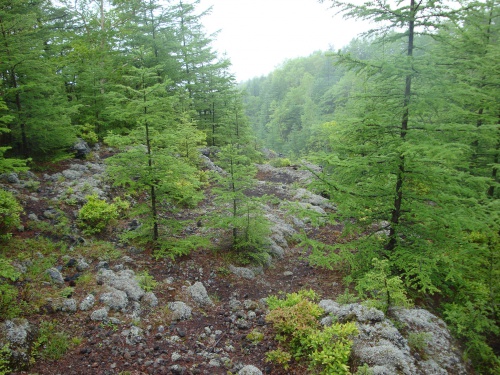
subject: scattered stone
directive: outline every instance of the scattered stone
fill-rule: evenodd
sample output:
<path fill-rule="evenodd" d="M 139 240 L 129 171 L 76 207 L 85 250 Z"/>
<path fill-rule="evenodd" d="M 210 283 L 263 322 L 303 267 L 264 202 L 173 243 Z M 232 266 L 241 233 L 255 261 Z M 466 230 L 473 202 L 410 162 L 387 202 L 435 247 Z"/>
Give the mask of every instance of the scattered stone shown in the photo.
<path fill-rule="evenodd" d="M 84 159 L 91 152 L 91 148 L 89 146 L 87 142 L 82 139 L 78 139 L 78 141 L 73 145 L 72 149 L 75 153 L 75 158 Z"/>
<path fill-rule="evenodd" d="M 156 296 L 153 292 L 146 292 L 140 301 L 146 304 L 150 307 L 154 307 L 158 306 L 158 300 Z"/>
<path fill-rule="evenodd" d="M 172 319 L 175 320 L 187 320 L 191 318 L 192 313 L 192 309 L 187 305 L 184 302 L 178 301 L 174 302 L 171 302 L 167 304 L 172 313 Z"/>
<path fill-rule="evenodd" d="M 28 215 L 28 219 L 34 221 L 39 221 L 39 219 L 37 215 L 33 213 L 31 213 Z"/>
<path fill-rule="evenodd" d="M 90 294 L 83 299 L 79 306 L 79 309 L 82 311 L 86 311 L 93 307 L 93 306 L 95 303 L 95 299 L 94 295 Z"/>
<path fill-rule="evenodd" d="M 100 301 L 111 309 L 116 311 L 120 311 L 124 310 L 127 306 L 129 302 L 127 295 L 125 292 L 112 287 L 108 287 L 110 291 L 101 295 L 99 299 Z"/>
<path fill-rule="evenodd" d="M 255 275 L 253 271 L 248 268 L 242 267 L 236 267 L 232 265 L 230 265 L 229 268 L 230 271 L 237 276 L 247 279 L 254 279 L 255 277 Z"/>
<path fill-rule="evenodd" d="M 56 268 L 51 268 L 46 271 L 46 272 L 54 283 L 59 284 L 64 284 L 64 279 L 62 275 L 58 269 Z"/>
<path fill-rule="evenodd" d="M 97 281 L 102 283 L 113 287 L 126 293 L 129 299 L 133 301 L 139 301 L 145 293 L 143 289 L 140 287 L 138 282 L 135 277 L 135 273 L 131 270 L 123 270 L 116 273 L 114 271 L 107 269 L 100 269 L 97 276 Z"/>
<path fill-rule="evenodd" d="M 91 314 L 90 319 L 94 321 L 103 321 L 107 320 L 108 316 L 108 312 L 106 308 L 103 308 L 96 310 Z"/>
<path fill-rule="evenodd" d="M 187 288 L 189 294 L 195 303 L 202 307 L 213 306 L 214 304 L 213 302 L 208 295 L 208 294 L 204 286 L 201 282 L 197 282 L 191 286 Z"/>
<path fill-rule="evenodd" d="M 286 277 L 293 276 L 293 272 L 290 271 L 286 271 L 282 274 Z"/>
<path fill-rule="evenodd" d="M 89 268 L 90 266 L 86 261 L 84 258 L 79 258 L 77 261 L 76 267 L 77 271 L 81 272 Z"/>
<path fill-rule="evenodd" d="M 76 312 L 77 310 L 77 303 L 75 299 L 71 298 L 72 299 L 65 299 L 62 304 L 61 310 L 65 312 Z"/>
<path fill-rule="evenodd" d="M 252 365 L 247 365 L 238 371 L 238 375 L 263 375 L 262 371 L 261 371 L 256 367 Z"/>

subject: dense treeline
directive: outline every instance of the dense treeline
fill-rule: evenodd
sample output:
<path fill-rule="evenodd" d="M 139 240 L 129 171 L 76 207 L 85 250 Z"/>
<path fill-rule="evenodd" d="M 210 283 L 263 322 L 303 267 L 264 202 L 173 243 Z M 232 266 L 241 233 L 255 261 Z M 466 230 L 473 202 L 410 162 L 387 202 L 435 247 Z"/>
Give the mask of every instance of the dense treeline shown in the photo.
<path fill-rule="evenodd" d="M 137 0 L 125 1 L 66 1 L 54 3 L 46 0 L 14 0 L 2 2 L 0 9 L 1 101 L 2 130 L 0 146 L 6 155 L 24 159 L 47 159 L 67 150 L 78 135 L 92 142 L 103 139 L 110 131 L 119 134 L 125 134 L 143 124 L 149 116 L 160 116 L 167 127 L 181 122 L 190 123 L 206 135 L 208 145 L 218 145 L 232 135 L 235 112 L 238 108 L 239 94 L 235 89 L 234 78 L 228 73 L 229 61 L 218 57 L 210 45 L 213 36 L 206 35 L 200 21 L 205 13 L 196 13 L 199 1 L 189 2 L 181 1 L 169 3 Z"/>
<path fill-rule="evenodd" d="M 499 82 L 500 32 L 498 3 L 493 0 L 482 2 L 460 2 L 461 7 L 447 8 L 445 1 L 408 1 L 395 3 L 377 2 L 356 5 L 333 1 L 333 6 L 349 17 L 380 21 L 380 26 L 336 53 L 331 51 L 289 61 L 268 76 L 246 82 L 248 112 L 255 130 L 265 146 L 291 157 L 306 157 L 319 163 L 323 168 L 315 187 L 338 205 L 338 219 L 347 225 L 344 233 L 354 240 L 345 245 L 330 246 L 303 238 L 312 251 L 311 262 L 319 266 L 344 270 L 365 297 L 368 284 L 375 279 L 372 264 L 384 280 L 400 280 L 414 299 L 439 309 L 459 337 L 464 338 L 467 353 L 481 373 L 498 373 L 499 306 L 500 246 L 499 198 L 500 92 Z M 386 282 L 385 300 L 389 305 L 395 301 Z M 380 287 L 373 287 L 372 297 L 382 298 Z"/>

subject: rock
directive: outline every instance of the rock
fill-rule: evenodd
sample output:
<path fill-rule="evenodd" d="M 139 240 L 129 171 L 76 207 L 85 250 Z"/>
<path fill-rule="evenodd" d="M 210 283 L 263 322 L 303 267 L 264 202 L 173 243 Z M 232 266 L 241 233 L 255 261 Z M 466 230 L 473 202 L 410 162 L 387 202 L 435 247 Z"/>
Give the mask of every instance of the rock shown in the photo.
<path fill-rule="evenodd" d="M 358 303 L 343 305 L 341 305 L 334 301 L 330 300 L 323 300 L 319 302 L 319 306 L 325 310 L 325 312 L 337 316 L 339 321 L 344 322 L 349 321 L 354 319 L 359 322 L 379 322 L 384 320 L 385 316 L 383 312 L 374 308 L 369 308 L 363 305 Z"/>
<path fill-rule="evenodd" d="M 65 312 L 76 312 L 77 310 L 77 303 L 75 299 L 71 298 L 72 299 L 65 299 L 62 304 L 61 310 Z"/>
<path fill-rule="evenodd" d="M 75 158 L 77 158 L 84 159 L 91 151 L 91 150 L 88 144 L 82 139 L 78 139 L 78 140 L 72 147 L 72 151 L 76 152 L 75 153 Z"/>
<path fill-rule="evenodd" d="M 286 277 L 288 277 L 293 276 L 293 272 L 289 271 L 286 271 L 282 274 Z"/>
<path fill-rule="evenodd" d="M 204 286 L 201 282 L 196 282 L 196 283 L 187 288 L 189 294 L 195 303 L 202 307 L 213 306 L 214 304 L 208 295 L 208 294 Z"/>
<path fill-rule="evenodd" d="M 156 296 L 153 292 L 148 292 L 142 297 L 141 302 L 142 302 L 146 304 L 150 307 L 154 307 L 158 306 L 158 300 Z"/>
<path fill-rule="evenodd" d="M 139 301 L 143 296 L 145 294 L 144 290 L 140 287 L 138 282 L 135 277 L 135 273 L 131 270 L 123 270 L 116 273 L 114 271 L 107 269 L 100 269 L 97 276 L 97 281 L 102 283 L 113 287 L 126 293 L 128 298 L 134 301 Z"/>
<path fill-rule="evenodd" d="M 89 265 L 84 258 L 79 258 L 77 261 L 76 267 L 77 271 L 81 272 L 89 268 L 90 267 Z"/>
<path fill-rule="evenodd" d="M 18 174 L 16 173 L 9 173 L 4 175 L 5 176 L 5 180 L 9 183 L 14 184 L 20 184 L 20 180 Z"/>
<path fill-rule="evenodd" d="M 301 202 L 308 203 L 314 206 L 318 206 L 322 208 L 335 209 L 335 206 L 331 204 L 329 200 L 319 195 L 317 195 L 305 189 L 301 188 L 296 191 L 294 199 Z"/>
<path fill-rule="evenodd" d="M 93 306 L 95 302 L 95 297 L 91 294 L 89 294 L 83 299 L 79 306 L 79 309 L 82 311 L 86 311 L 93 307 Z"/>
<path fill-rule="evenodd" d="M 172 313 L 172 319 L 175 320 L 186 320 L 191 318 L 192 310 L 190 307 L 183 302 L 179 301 L 174 302 L 168 303 L 168 306 Z"/>
<path fill-rule="evenodd" d="M 124 330 L 121 334 L 126 337 L 126 343 L 130 345 L 136 345 L 143 341 L 144 341 L 143 332 L 142 328 L 135 326 L 133 326 L 129 329 Z"/>
<path fill-rule="evenodd" d="M 440 319 L 425 309 L 405 309 L 400 308 L 391 310 L 391 314 L 396 320 L 404 325 L 406 332 L 416 334 L 427 334 L 426 345 L 424 350 L 427 361 L 417 361 L 417 366 L 421 368 L 422 373 L 428 374 L 452 373 L 458 375 L 463 375 L 467 374 L 466 368 L 462 361 L 460 353 L 456 350 L 456 346 L 445 323 Z"/>
<path fill-rule="evenodd" d="M 80 179 L 83 175 L 83 173 L 79 171 L 71 170 L 65 170 L 61 172 L 62 174 L 66 179 L 71 181 Z"/>
<path fill-rule="evenodd" d="M 91 314 L 90 319 L 94 321 L 103 321 L 107 320 L 108 316 L 108 312 L 106 308 L 104 308 L 96 310 Z"/>
<path fill-rule="evenodd" d="M 39 221 L 39 220 L 38 216 L 34 213 L 30 213 L 28 216 L 28 219 L 34 221 Z"/>
<path fill-rule="evenodd" d="M 232 265 L 230 265 L 229 268 L 230 271 L 237 276 L 247 279 L 254 279 L 255 277 L 255 275 L 253 271 L 248 268 L 242 267 L 236 267 Z"/>
<path fill-rule="evenodd" d="M 127 295 L 124 291 L 111 287 L 109 287 L 109 291 L 101 295 L 99 299 L 100 301 L 111 309 L 116 311 L 120 311 L 124 310 L 127 306 L 129 302 Z"/>
<path fill-rule="evenodd" d="M 238 375 L 263 375 L 262 371 L 261 371 L 256 367 L 252 365 L 247 365 L 238 371 Z"/>
<path fill-rule="evenodd" d="M 8 344 L 7 352 L 2 354 L 2 357 L 10 362 L 9 369 L 15 371 L 27 370 L 32 356 L 33 343 L 35 339 L 36 329 L 25 319 L 13 319 L 11 320 L 7 320 L 2 324 L 0 324 L 0 348 L 5 348 Z"/>
<path fill-rule="evenodd" d="M 64 279 L 62 275 L 58 269 L 54 268 L 51 268 L 46 271 L 46 272 L 54 283 L 59 284 L 64 284 Z"/>

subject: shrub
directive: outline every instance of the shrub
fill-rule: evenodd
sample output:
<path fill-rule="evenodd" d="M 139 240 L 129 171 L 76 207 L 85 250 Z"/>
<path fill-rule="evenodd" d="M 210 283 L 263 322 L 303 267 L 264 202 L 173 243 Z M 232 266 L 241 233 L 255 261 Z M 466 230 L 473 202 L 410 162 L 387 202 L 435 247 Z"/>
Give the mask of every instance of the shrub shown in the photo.
<path fill-rule="evenodd" d="M 276 297 L 270 297 L 266 300 L 271 311 L 265 319 L 272 324 L 276 332 L 276 339 L 280 344 L 280 348 L 267 353 L 267 360 L 283 365 L 286 370 L 291 359 L 307 361 L 310 369 L 320 374 L 329 375 L 336 375 L 349 374 L 348 362 L 352 345 L 351 336 L 357 333 L 356 325 L 352 322 L 344 324 L 336 323 L 331 326 L 322 328 L 318 321 L 324 312 L 313 300 L 317 299 L 316 293 L 310 290 L 287 294 L 284 300 Z"/>
<path fill-rule="evenodd" d="M 2 189 L 0 189 L 0 241 L 5 239 L 9 239 L 11 235 L 10 231 L 20 225 L 20 214 L 24 211 L 20 205 L 15 198 L 13 194 Z"/>
<path fill-rule="evenodd" d="M 118 217 L 118 209 L 116 204 L 110 204 L 103 200 L 99 199 L 97 195 L 87 196 L 87 204 L 83 205 L 78 214 L 78 222 L 80 226 L 85 234 L 92 234 L 99 233 L 107 227 L 110 222 Z"/>
<path fill-rule="evenodd" d="M 155 280 L 153 276 L 149 274 L 147 270 L 145 270 L 136 275 L 136 279 L 139 285 L 144 291 L 149 292 L 155 289 L 158 284 L 159 283 Z"/>
<path fill-rule="evenodd" d="M 269 162 L 270 165 L 277 168 L 284 167 L 288 167 L 292 165 L 291 161 L 287 158 L 274 158 L 276 159 L 271 159 Z"/>

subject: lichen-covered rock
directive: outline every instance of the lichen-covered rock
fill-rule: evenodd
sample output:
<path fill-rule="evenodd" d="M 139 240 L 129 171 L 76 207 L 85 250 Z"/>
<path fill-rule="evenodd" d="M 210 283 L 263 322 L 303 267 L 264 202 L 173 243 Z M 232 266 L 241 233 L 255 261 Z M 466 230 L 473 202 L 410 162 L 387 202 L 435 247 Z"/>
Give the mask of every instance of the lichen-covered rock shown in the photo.
<path fill-rule="evenodd" d="M 52 281 L 57 284 L 64 284 L 64 279 L 62 275 L 58 269 L 55 268 L 51 268 L 46 271 Z"/>
<path fill-rule="evenodd" d="M 428 334 L 424 350 L 427 361 L 423 361 L 418 363 L 423 373 L 428 373 L 429 368 L 436 368 L 436 364 L 441 370 L 432 373 L 440 374 L 443 370 L 447 373 L 452 373 L 458 375 L 463 375 L 467 374 L 466 368 L 461 359 L 461 355 L 458 352 L 451 336 L 444 321 L 440 319 L 425 309 L 393 309 L 391 312 L 395 319 L 401 323 L 408 334 L 415 334 L 424 333 Z"/>
<path fill-rule="evenodd" d="M 62 304 L 61 309 L 62 311 L 67 312 L 76 312 L 77 310 L 77 303 L 75 299 L 71 298 L 72 299 L 65 299 Z"/>
<path fill-rule="evenodd" d="M 158 300 L 156 296 L 153 292 L 148 292 L 142 297 L 141 302 L 142 302 L 150 306 L 150 307 L 154 307 L 158 306 Z"/>
<path fill-rule="evenodd" d="M 168 303 L 168 306 L 171 311 L 173 320 L 187 320 L 191 318 L 192 313 L 192 309 L 187 305 L 183 302 L 179 301 L 174 302 Z"/>
<path fill-rule="evenodd" d="M 383 312 L 374 308 L 370 308 L 358 303 L 343 305 L 341 305 L 331 300 L 323 300 L 318 304 L 328 313 L 337 316 L 339 321 L 343 322 L 353 320 L 360 322 L 379 322 L 385 319 L 385 316 Z"/>
<path fill-rule="evenodd" d="M 100 309 L 93 311 L 90 317 L 91 320 L 96 321 L 103 321 L 107 320 L 108 316 L 108 312 L 106 308 L 101 308 L 103 309 Z"/>
<path fill-rule="evenodd" d="M 214 304 L 210 297 L 209 297 L 207 292 L 204 286 L 201 282 L 196 282 L 196 283 L 192 285 L 187 288 L 189 295 L 195 303 L 202 307 L 213 306 Z"/>
<path fill-rule="evenodd" d="M 25 319 L 14 319 L 10 320 L 6 320 L 3 324 L 0 324 L 0 348 L 4 348 L 4 346 L 8 345 L 6 356 L 12 370 L 17 371 L 25 370 L 28 368 L 31 356 L 31 353 L 36 334 L 36 329 Z"/>
<path fill-rule="evenodd" d="M 100 301 L 111 309 L 116 311 L 120 311 L 124 310 L 127 306 L 129 302 L 127 295 L 124 291 L 111 287 L 109 287 L 109 291 L 101 295 L 99 299 Z"/>
<path fill-rule="evenodd" d="M 236 267 L 232 265 L 230 265 L 229 268 L 230 271 L 237 276 L 247 279 L 254 279 L 255 277 L 255 275 L 253 271 L 248 268 L 242 267 Z"/>
<path fill-rule="evenodd" d="M 114 271 L 107 269 L 100 269 L 97 277 L 97 281 L 102 283 L 113 287 L 126 293 L 129 299 L 135 301 L 139 301 L 145 293 L 143 289 L 140 287 L 138 282 L 135 277 L 135 273 L 131 270 L 122 270 L 116 273 Z"/>
<path fill-rule="evenodd" d="M 302 188 L 297 190 L 294 199 L 301 202 L 308 203 L 312 205 L 317 206 L 324 208 L 333 209 L 335 208 L 330 202 L 329 200 L 319 195 L 317 195 L 313 193 L 308 190 Z"/>
<path fill-rule="evenodd" d="M 78 272 L 81 272 L 89 268 L 90 267 L 89 265 L 84 258 L 79 258 L 77 261 L 76 268 Z"/>
<path fill-rule="evenodd" d="M 256 367 L 252 365 L 247 365 L 238 371 L 238 375 L 263 375 L 262 371 L 260 370 Z"/>
<path fill-rule="evenodd" d="M 90 294 L 89 294 L 82 300 L 79 306 L 79 309 L 82 311 L 86 311 L 93 307 L 93 306 L 95 303 L 95 299 L 94 295 Z"/>

